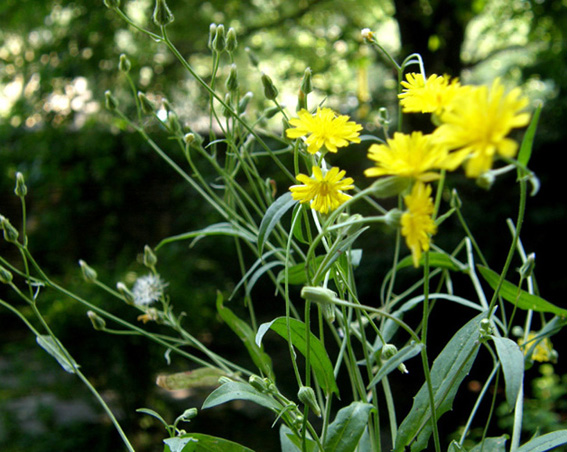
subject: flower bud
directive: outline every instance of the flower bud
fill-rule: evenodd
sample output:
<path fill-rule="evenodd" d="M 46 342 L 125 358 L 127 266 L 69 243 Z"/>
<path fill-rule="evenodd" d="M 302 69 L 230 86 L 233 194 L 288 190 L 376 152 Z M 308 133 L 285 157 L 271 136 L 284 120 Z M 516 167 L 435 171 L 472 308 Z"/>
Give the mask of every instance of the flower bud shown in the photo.
<path fill-rule="evenodd" d="M 185 134 L 183 139 L 186 145 L 189 146 L 195 141 L 195 134 L 191 132 L 186 134 Z"/>
<path fill-rule="evenodd" d="M 237 91 L 239 85 L 238 80 L 237 73 L 237 69 L 235 64 L 231 64 L 230 71 L 226 81 L 226 87 L 228 91 L 232 93 L 233 92 Z"/>
<path fill-rule="evenodd" d="M 211 23 L 209 27 L 208 43 L 207 45 L 209 49 L 213 50 L 213 42 L 216 35 L 216 30 L 217 26 L 215 23 Z"/>
<path fill-rule="evenodd" d="M 18 197 L 25 197 L 27 193 L 27 188 L 23 174 L 17 171 L 16 176 L 16 184 L 14 192 Z"/>
<path fill-rule="evenodd" d="M 316 416 L 321 417 L 321 410 L 318 404 L 315 394 L 314 390 L 310 387 L 305 386 L 301 386 L 298 393 L 298 398 L 303 404 L 311 409 Z"/>
<path fill-rule="evenodd" d="M 535 266 L 535 253 L 530 253 L 527 257 L 526 261 L 525 261 L 521 267 L 520 266 L 519 272 L 523 278 L 529 278 L 533 273 Z"/>
<path fill-rule="evenodd" d="M 171 11 L 164 0 L 156 0 L 155 8 L 153 14 L 153 20 L 155 24 L 159 27 L 164 27 L 168 25 L 174 21 L 174 17 Z"/>
<path fill-rule="evenodd" d="M 193 407 L 184 411 L 184 412 L 180 417 L 180 419 L 186 422 L 188 422 L 194 418 L 198 415 L 198 409 Z"/>
<path fill-rule="evenodd" d="M 381 359 L 385 361 L 391 358 L 396 354 L 398 353 L 398 350 L 396 346 L 392 344 L 384 344 L 381 351 Z"/>
<path fill-rule="evenodd" d="M 304 72 L 304 73 L 301 86 L 301 91 L 306 95 L 312 92 L 313 91 L 312 82 L 312 71 L 309 66 L 307 67 Z"/>
<path fill-rule="evenodd" d="M 493 172 L 491 171 L 487 171 L 483 173 L 475 180 L 477 186 L 486 190 L 490 190 L 495 181 L 495 176 Z"/>
<path fill-rule="evenodd" d="M 268 392 L 268 383 L 267 379 L 260 377 L 256 375 L 251 375 L 248 380 L 249 384 L 257 390 L 262 393 L 264 393 Z"/>
<path fill-rule="evenodd" d="M 0 282 L 4 284 L 10 284 L 13 278 L 13 276 L 11 272 L 4 267 L 0 265 Z"/>
<path fill-rule="evenodd" d="M 127 56 L 125 54 L 121 54 L 119 58 L 119 70 L 122 72 L 127 73 L 130 71 L 131 67 L 131 63 Z"/>
<path fill-rule="evenodd" d="M 248 56 L 250 61 L 253 66 L 258 67 L 259 65 L 259 60 L 258 58 L 252 50 L 248 47 L 246 47 L 245 50 Z"/>
<path fill-rule="evenodd" d="M 386 225 L 395 229 L 399 228 L 401 224 L 401 218 L 403 214 L 399 209 L 395 208 L 387 212 L 384 217 L 385 217 L 384 221 Z"/>
<path fill-rule="evenodd" d="M 105 91 L 105 102 L 106 108 L 110 111 L 115 111 L 118 107 L 118 103 L 117 99 L 113 96 L 110 90 L 106 90 L 108 91 Z"/>
<path fill-rule="evenodd" d="M 235 28 L 230 27 L 227 33 L 226 38 L 226 48 L 227 52 L 232 53 L 236 48 L 238 44 L 236 33 L 234 29 Z"/>
<path fill-rule="evenodd" d="M 298 93 L 298 99 L 296 107 L 296 112 L 298 112 L 302 110 L 307 110 L 307 97 L 305 93 L 300 89 Z"/>
<path fill-rule="evenodd" d="M 368 28 L 365 28 L 361 30 L 361 35 L 364 40 L 372 41 L 374 37 L 374 35 L 372 31 Z"/>
<path fill-rule="evenodd" d="M 304 286 L 301 291 L 301 297 L 309 301 L 324 305 L 326 304 L 330 304 L 333 302 L 337 295 L 335 292 L 329 289 L 321 287 Z"/>
<path fill-rule="evenodd" d="M 249 103 L 253 96 L 253 92 L 247 92 L 240 100 L 238 105 L 237 112 L 240 114 L 244 112 Z"/>
<path fill-rule="evenodd" d="M 174 134 L 180 134 L 182 130 L 181 127 L 177 114 L 173 111 L 169 111 L 168 116 L 168 121 L 169 127 Z"/>
<path fill-rule="evenodd" d="M 156 265 L 158 260 L 157 257 L 151 248 L 147 245 L 145 245 L 144 249 L 144 253 L 143 262 L 145 266 L 151 269 L 155 268 L 155 264 Z"/>
<path fill-rule="evenodd" d="M 97 272 L 91 267 L 83 260 L 79 260 L 79 264 L 81 268 L 82 274 L 86 282 L 91 283 L 95 282 L 97 279 Z"/>
<path fill-rule="evenodd" d="M 0 216 L 0 223 L 3 230 L 4 239 L 8 242 L 16 244 L 18 239 L 19 233 L 11 224 L 7 218 Z"/>
<path fill-rule="evenodd" d="M 104 319 L 97 315 L 94 311 L 90 310 L 86 312 L 92 324 L 94 329 L 100 331 L 104 331 L 106 327 L 106 323 Z"/>
<path fill-rule="evenodd" d="M 105 6 L 111 9 L 115 9 L 120 7 L 120 0 L 105 0 L 103 1 Z"/>
<path fill-rule="evenodd" d="M 454 209 L 460 209 L 462 206 L 462 202 L 460 198 L 456 189 L 453 189 L 451 193 L 450 206 Z"/>
<path fill-rule="evenodd" d="M 145 94 L 141 92 L 138 92 L 138 97 L 142 111 L 145 114 L 151 114 L 155 111 L 155 107 L 153 103 L 149 100 Z"/>
<path fill-rule="evenodd" d="M 267 99 L 271 100 L 275 100 L 278 94 L 278 91 L 271 79 L 267 74 L 263 73 L 262 74 L 261 78 L 264 89 L 264 94 Z"/>
<path fill-rule="evenodd" d="M 226 38 L 224 26 L 223 24 L 219 24 L 216 28 L 215 33 L 215 37 L 212 44 L 213 48 L 216 52 L 220 53 L 225 50 L 226 46 Z"/>
<path fill-rule="evenodd" d="M 393 176 L 378 179 L 372 185 L 372 193 L 375 197 L 380 198 L 387 198 L 395 196 L 403 192 L 409 185 L 410 181 L 408 178 Z"/>
<path fill-rule="evenodd" d="M 135 299 L 133 294 L 127 287 L 124 283 L 120 282 L 118 282 L 116 286 L 116 288 L 123 298 L 126 303 L 132 305 L 136 304 L 135 303 Z"/>

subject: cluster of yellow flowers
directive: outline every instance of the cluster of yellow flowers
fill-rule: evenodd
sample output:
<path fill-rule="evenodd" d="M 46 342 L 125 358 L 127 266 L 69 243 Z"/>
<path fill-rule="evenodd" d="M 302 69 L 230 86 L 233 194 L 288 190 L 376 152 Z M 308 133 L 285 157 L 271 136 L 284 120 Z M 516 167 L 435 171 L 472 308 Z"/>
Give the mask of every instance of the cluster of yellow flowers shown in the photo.
<path fill-rule="evenodd" d="M 403 198 L 407 209 L 402 216 L 402 232 L 412 253 L 414 265 L 418 267 L 421 254 L 429 249 L 431 236 L 436 232 L 430 182 L 440 178 L 439 170 L 453 171 L 462 165 L 467 177 L 476 178 L 491 169 L 495 157 L 514 158 L 518 150 L 518 143 L 508 136 L 513 129 L 529 124 L 530 115 L 524 111 L 529 103 L 517 87 L 507 92 L 498 78 L 489 86 L 461 85 L 459 80 L 433 74 L 426 79 L 422 74 L 410 73 L 402 83 L 403 90 L 399 95 L 400 105 L 404 113 L 430 113 L 438 127 L 430 134 L 415 132 L 408 134 L 397 132 L 383 144 L 372 144 L 368 150 L 368 158 L 376 164 L 364 172 L 367 177 L 394 176 L 408 178 L 414 181 L 412 191 Z M 318 108 L 315 114 L 302 109 L 296 118 L 289 120 L 292 127 L 286 130 L 287 138 L 305 138 L 308 153 L 328 152 L 336 153 L 339 147 L 347 147 L 351 142 L 360 143 L 359 131 L 363 128 L 344 115 L 337 115 L 330 108 Z M 312 177 L 299 173 L 297 180 L 303 184 L 290 187 L 293 198 L 303 203 L 310 202 L 311 208 L 325 214 L 336 208 L 351 197 L 343 192 L 354 188 L 352 178 L 344 178 L 346 172 L 334 167 L 327 172 L 314 165 Z"/>

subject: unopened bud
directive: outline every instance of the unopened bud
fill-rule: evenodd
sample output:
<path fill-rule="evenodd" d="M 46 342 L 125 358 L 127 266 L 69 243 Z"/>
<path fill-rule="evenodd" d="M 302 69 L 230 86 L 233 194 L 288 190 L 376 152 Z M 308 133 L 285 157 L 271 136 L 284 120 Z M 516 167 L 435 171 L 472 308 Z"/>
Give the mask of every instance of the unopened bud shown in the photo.
<path fill-rule="evenodd" d="M 3 232 L 4 238 L 7 242 L 16 244 L 19 236 L 19 232 L 13 227 L 7 218 L 0 216 L 0 222 Z"/>
<path fill-rule="evenodd" d="M 456 209 L 460 209 L 462 205 L 462 202 L 460 198 L 456 189 L 453 189 L 451 193 L 450 204 L 451 208 Z"/>
<path fill-rule="evenodd" d="M 86 312 L 92 324 L 94 329 L 100 331 L 104 331 L 106 327 L 106 323 L 104 319 L 97 315 L 94 311 L 90 310 Z"/>
<path fill-rule="evenodd" d="M 131 63 L 127 56 L 125 54 L 121 54 L 119 58 L 119 70 L 122 72 L 127 73 L 130 71 L 131 67 Z"/>
<path fill-rule="evenodd" d="M 186 145 L 190 146 L 195 140 L 195 134 L 191 132 L 184 135 L 184 141 Z"/>
<path fill-rule="evenodd" d="M 230 27 L 227 33 L 226 38 L 226 48 L 227 52 L 232 53 L 236 48 L 238 44 L 236 33 L 234 29 L 235 28 Z"/>
<path fill-rule="evenodd" d="M 16 174 L 16 184 L 14 192 L 18 197 L 25 197 L 27 193 L 27 187 L 25 183 L 25 179 L 22 173 L 18 172 Z"/>
<path fill-rule="evenodd" d="M 4 284 L 10 284 L 13 278 L 13 276 L 11 272 L 4 267 L 0 265 L 0 282 Z"/>
<path fill-rule="evenodd" d="M 188 422 L 194 418 L 198 415 L 198 409 L 193 407 L 184 411 L 184 412 L 180 417 L 180 419 L 186 422 Z"/>
<path fill-rule="evenodd" d="M 313 91 L 312 82 L 312 70 L 308 67 L 307 67 L 304 72 L 304 73 L 301 86 L 301 91 L 306 95 L 312 92 Z"/>
<path fill-rule="evenodd" d="M 116 286 L 116 288 L 123 298 L 126 303 L 132 305 L 136 304 L 135 303 L 134 295 L 132 293 L 123 282 L 118 282 Z"/>
<path fill-rule="evenodd" d="M 248 47 L 246 47 L 245 50 L 248 56 L 250 61 L 253 66 L 258 67 L 259 65 L 259 60 L 255 53 Z"/>
<path fill-rule="evenodd" d="M 239 84 L 238 82 L 237 69 L 235 64 L 231 64 L 230 71 L 226 81 L 226 87 L 228 91 L 232 93 L 233 92 L 237 91 Z"/>
<path fill-rule="evenodd" d="M 155 107 L 153 103 L 149 100 L 145 94 L 141 92 L 138 92 L 138 98 L 140 102 L 141 109 L 144 114 L 151 114 L 155 111 Z"/>
<path fill-rule="evenodd" d="M 399 209 L 395 208 L 389 211 L 385 214 L 384 219 L 385 224 L 394 229 L 396 229 L 400 227 L 401 223 L 401 218 L 403 214 Z"/>
<path fill-rule="evenodd" d="M 321 417 L 321 410 L 318 404 L 315 394 L 314 390 L 310 387 L 305 386 L 301 386 L 298 393 L 298 398 L 303 404 L 311 409 L 316 416 Z"/>
<path fill-rule="evenodd" d="M 253 92 L 247 92 L 240 100 L 238 106 L 238 110 L 237 110 L 239 114 L 243 113 L 248 105 L 253 96 Z"/>
<path fill-rule="evenodd" d="M 120 6 L 120 0 L 104 0 L 104 5 L 109 8 L 112 9 L 119 8 Z"/>
<path fill-rule="evenodd" d="M 207 44 L 209 49 L 213 50 L 213 42 L 216 35 L 216 30 L 217 26 L 215 23 L 211 23 L 209 27 L 208 44 Z"/>
<path fill-rule="evenodd" d="M 251 375 L 248 380 L 249 384 L 257 390 L 262 393 L 264 393 L 268 392 L 268 388 L 269 382 L 264 378 L 260 377 L 256 375 Z"/>
<path fill-rule="evenodd" d="M 372 193 L 375 197 L 380 198 L 389 198 L 397 195 L 401 193 L 406 190 L 410 183 L 410 179 L 408 178 L 393 176 L 389 177 L 381 178 L 372 184 Z"/>
<path fill-rule="evenodd" d="M 97 279 L 97 272 L 91 267 L 83 260 L 79 260 L 79 264 L 81 268 L 82 274 L 86 282 L 91 283 L 95 282 Z"/>
<path fill-rule="evenodd" d="M 216 52 L 220 53 L 225 50 L 226 46 L 226 40 L 225 29 L 223 24 L 219 24 L 216 28 L 215 33 L 215 37 L 212 44 L 213 48 Z"/>
<path fill-rule="evenodd" d="M 495 177 L 493 172 L 491 171 L 487 171 L 483 173 L 475 180 L 477 186 L 486 190 L 490 190 L 495 181 Z"/>
<path fill-rule="evenodd" d="M 264 94 L 267 99 L 271 100 L 275 100 L 278 94 L 278 91 L 271 79 L 267 74 L 263 73 L 262 74 L 261 78 L 264 89 Z"/>
<path fill-rule="evenodd" d="M 115 111 L 118 107 L 118 102 L 116 98 L 112 95 L 111 91 L 107 90 L 106 92 L 105 90 L 105 102 L 106 108 L 110 111 Z"/>
<path fill-rule="evenodd" d="M 271 118 L 280 111 L 280 107 L 278 106 L 274 106 L 267 108 L 264 112 L 263 117 L 267 119 L 269 119 Z"/>
<path fill-rule="evenodd" d="M 153 14 L 153 20 L 155 24 L 159 27 L 164 27 L 168 25 L 174 21 L 174 17 L 171 11 L 164 0 L 156 0 L 155 8 Z"/>
<path fill-rule="evenodd" d="M 526 260 L 520 268 L 519 271 L 523 278 L 529 278 L 533 273 L 535 266 L 535 253 L 532 253 L 528 255 Z"/>
<path fill-rule="evenodd" d="M 302 110 L 307 110 L 307 95 L 300 89 L 298 93 L 298 99 L 296 107 L 296 112 L 298 112 Z"/>
<path fill-rule="evenodd" d="M 381 351 L 381 359 L 385 361 L 391 358 L 398 353 L 398 350 L 396 346 L 392 344 L 384 344 Z"/>
<path fill-rule="evenodd" d="M 158 260 L 157 257 L 151 248 L 147 245 L 145 245 L 144 249 L 144 253 L 143 262 L 145 266 L 151 269 L 155 268 L 155 264 L 156 265 Z"/>
<path fill-rule="evenodd" d="M 182 130 L 181 127 L 177 114 L 173 111 L 168 112 L 168 121 L 169 127 L 174 134 L 180 134 Z"/>
<path fill-rule="evenodd" d="M 301 291 L 301 297 L 309 301 L 324 305 L 332 303 L 335 299 L 337 295 L 335 292 L 329 289 L 321 287 L 304 286 Z"/>

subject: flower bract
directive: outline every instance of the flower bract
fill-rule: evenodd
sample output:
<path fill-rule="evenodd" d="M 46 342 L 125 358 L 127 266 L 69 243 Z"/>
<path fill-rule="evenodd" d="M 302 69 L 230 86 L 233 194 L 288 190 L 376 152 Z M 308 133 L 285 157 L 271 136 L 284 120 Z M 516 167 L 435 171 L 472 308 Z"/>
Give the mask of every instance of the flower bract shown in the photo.
<path fill-rule="evenodd" d="M 431 135 L 425 135 L 420 132 L 414 132 L 410 135 L 396 132 L 392 139 L 388 139 L 386 144 L 373 144 L 368 151 L 368 158 L 376 162 L 376 166 L 365 170 L 365 175 L 369 177 L 388 175 L 394 175 L 404 177 L 409 177 L 424 181 L 436 180 L 439 176 L 434 170 L 444 169 L 453 170 L 463 161 L 457 153 L 449 154 L 445 148 L 436 144 L 432 139 Z"/>
<path fill-rule="evenodd" d="M 433 133 L 436 141 L 440 144 L 467 154 L 468 158 L 465 162 L 465 170 L 468 177 L 477 177 L 484 172 L 490 170 L 495 156 L 499 155 L 503 157 L 511 158 L 516 155 L 518 148 L 517 142 L 507 137 L 513 128 L 526 126 L 530 119 L 530 115 L 522 110 L 528 105 L 528 100 L 522 96 L 518 87 L 507 93 L 500 81 L 496 79 L 491 86 L 471 86 L 464 89 L 443 112 L 440 117 L 442 123 Z"/>
<path fill-rule="evenodd" d="M 421 258 L 422 252 L 429 250 L 431 238 L 430 237 L 436 233 L 436 226 L 432 216 L 434 209 L 434 205 L 431 196 L 431 186 L 418 181 L 414 186 L 410 194 L 406 195 L 404 199 L 407 209 L 401 217 L 402 235 L 406 238 L 406 242 L 412 253 L 414 267 L 418 267 Z"/>
<path fill-rule="evenodd" d="M 302 203 L 310 202 L 310 207 L 319 212 L 325 214 L 335 209 L 346 201 L 352 197 L 342 192 L 353 189 L 353 179 L 349 177 L 345 178 L 345 171 L 333 166 L 325 175 L 319 167 L 313 166 L 312 171 L 314 176 L 310 177 L 304 174 L 300 174 L 296 177 L 298 181 L 303 183 L 303 185 L 295 185 L 290 187 L 293 199 L 300 201 Z"/>
<path fill-rule="evenodd" d="M 349 142 L 360 143 L 359 132 L 363 127 L 350 120 L 347 115 L 336 115 L 332 109 L 328 108 L 318 108 L 314 115 L 307 110 L 303 109 L 298 112 L 298 118 L 292 118 L 289 122 L 295 128 L 288 128 L 286 132 L 287 138 L 294 138 L 307 137 L 305 140 L 308 146 L 308 152 L 312 154 L 316 153 L 323 147 L 330 152 L 336 153 L 339 147 L 349 146 Z"/>
<path fill-rule="evenodd" d="M 457 79 L 450 80 L 448 76 L 431 75 L 425 80 L 422 74 L 418 73 L 407 73 L 406 80 L 400 83 L 404 88 L 402 92 L 398 95 L 402 108 L 405 113 L 431 113 L 440 114 L 456 95 L 461 87 Z"/>

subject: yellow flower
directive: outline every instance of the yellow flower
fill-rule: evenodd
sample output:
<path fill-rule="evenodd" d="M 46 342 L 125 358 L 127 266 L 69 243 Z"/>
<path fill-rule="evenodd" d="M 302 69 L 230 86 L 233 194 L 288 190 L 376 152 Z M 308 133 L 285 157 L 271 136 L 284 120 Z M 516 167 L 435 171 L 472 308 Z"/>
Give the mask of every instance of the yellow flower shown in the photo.
<path fill-rule="evenodd" d="M 529 123 L 530 115 L 522 110 L 528 105 L 528 100 L 522 96 L 519 87 L 506 93 L 502 84 L 497 78 L 490 88 L 486 86 L 466 87 L 443 112 L 440 117 L 442 124 L 434 131 L 433 136 L 437 142 L 451 149 L 458 149 L 469 156 L 465 163 L 466 176 L 475 178 L 484 172 L 490 170 L 495 155 L 511 158 L 515 156 L 519 145 L 507 136 L 513 128 L 523 127 Z"/>
<path fill-rule="evenodd" d="M 307 136 L 308 152 L 315 155 L 323 146 L 330 152 L 336 153 L 338 147 L 344 147 L 349 145 L 349 142 L 360 143 L 359 132 L 363 127 L 350 120 L 349 122 L 349 117 L 345 115 L 336 116 L 334 111 L 329 108 L 318 108 L 315 116 L 303 109 L 298 112 L 299 117 L 290 119 L 290 124 L 296 128 L 287 128 L 286 133 L 288 138 L 298 138 Z"/>
<path fill-rule="evenodd" d="M 461 87 L 457 79 L 450 80 L 449 76 L 441 76 L 433 74 L 425 80 L 422 74 L 418 73 L 409 73 L 405 76 L 407 81 L 402 81 L 401 84 L 405 89 L 398 95 L 403 111 L 407 113 L 431 113 L 440 114 L 456 95 Z"/>
<path fill-rule="evenodd" d="M 531 360 L 541 362 L 551 362 L 555 360 L 555 353 L 551 342 L 548 337 L 542 339 L 534 346 L 534 341 L 538 340 L 538 336 L 535 332 L 530 332 L 525 343 L 523 339 L 519 339 L 518 342 L 521 348 L 523 346 L 524 355 L 527 355 L 531 350 Z"/>
<path fill-rule="evenodd" d="M 313 174 L 311 178 L 306 175 L 302 174 L 297 175 L 297 180 L 305 185 L 295 185 L 290 187 L 293 199 L 300 201 L 302 203 L 310 202 L 310 207 L 315 210 L 325 214 L 335 209 L 352 197 L 342 192 L 353 189 L 353 179 L 349 177 L 343 179 L 345 172 L 337 167 L 333 167 L 324 175 L 319 167 L 313 166 L 312 170 Z"/>
<path fill-rule="evenodd" d="M 430 237 L 435 234 L 437 229 L 432 216 L 434 209 L 433 201 L 430 196 L 431 194 L 431 186 L 418 181 L 414 186 L 411 193 L 405 196 L 404 199 L 407 209 L 402 215 L 401 220 L 402 229 L 401 233 L 406 239 L 406 243 L 412 253 L 414 267 L 418 267 L 421 258 L 422 252 L 429 250 L 430 244 Z"/>
<path fill-rule="evenodd" d="M 368 159 L 378 162 L 376 166 L 365 170 L 364 174 L 368 177 L 387 175 L 394 175 L 414 178 L 425 182 L 438 179 L 439 175 L 432 171 L 440 169 L 454 170 L 463 160 L 456 153 L 449 154 L 446 148 L 439 146 L 431 139 L 431 135 L 424 135 L 420 132 L 414 132 L 410 135 L 395 132 L 392 139 L 388 139 L 386 144 L 372 144 L 368 151 Z"/>

